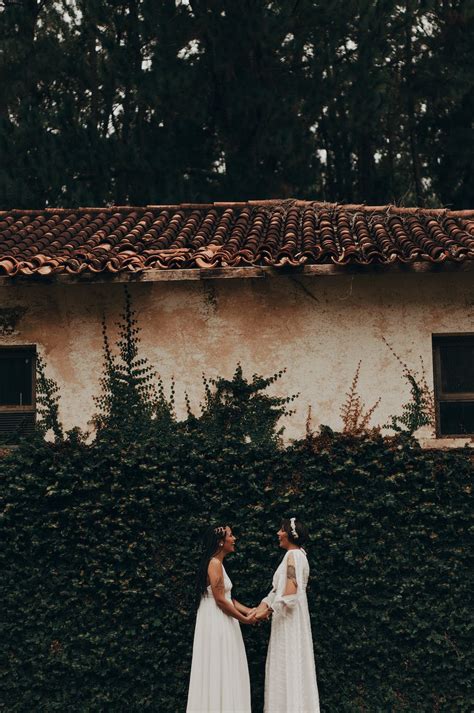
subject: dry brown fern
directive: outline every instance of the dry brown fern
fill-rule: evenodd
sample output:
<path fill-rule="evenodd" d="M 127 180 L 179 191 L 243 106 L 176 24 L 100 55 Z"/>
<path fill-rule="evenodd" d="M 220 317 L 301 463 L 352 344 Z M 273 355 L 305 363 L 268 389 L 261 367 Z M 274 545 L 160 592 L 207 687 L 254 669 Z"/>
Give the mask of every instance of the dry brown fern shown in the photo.
<path fill-rule="evenodd" d="M 357 390 L 360 373 L 361 361 L 359 362 L 349 390 L 346 395 L 346 399 L 340 410 L 340 414 L 343 424 L 343 433 L 356 436 L 372 432 L 379 432 L 380 428 L 376 427 L 369 428 L 369 424 L 372 416 L 381 401 L 380 397 L 371 408 L 367 409 Z"/>

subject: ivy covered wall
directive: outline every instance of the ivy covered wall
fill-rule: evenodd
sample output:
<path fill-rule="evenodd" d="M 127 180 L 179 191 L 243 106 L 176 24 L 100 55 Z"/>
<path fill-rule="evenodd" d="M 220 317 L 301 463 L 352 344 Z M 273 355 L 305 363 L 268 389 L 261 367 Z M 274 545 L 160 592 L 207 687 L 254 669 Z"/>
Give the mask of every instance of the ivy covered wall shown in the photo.
<path fill-rule="evenodd" d="M 344 433 L 323 428 L 285 446 L 281 438 L 278 419 L 292 407 L 291 398 L 268 397 L 267 386 L 278 386 L 280 376 L 247 378 L 240 366 L 232 379 L 204 382 L 202 410 L 178 422 L 173 413 L 173 384 L 162 384 L 139 352 L 138 326 L 128 301 L 120 326 L 119 345 L 111 346 L 104 330 L 104 370 L 94 433 L 87 437 L 77 429 L 63 433 L 55 384 L 47 376 L 47 364 L 38 363 L 42 414 L 35 436 L 0 458 L 2 636 L 0 640 L 3 662 L 0 682 L 7 711 L 153 711 L 177 713 L 185 710 L 194 623 L 193 582 L 201 531 L 208 522 L 231 524 L 238 538 L 237 551 L 227 562 L 238 599 L 255 605 L 268 589 L 280 555 L 275 534 L 282 516 L 299 516 L 310 528 L 309 558 L 311 569 L 309 597 L 322 710 L 326 712 L 469 711 L 473 708 L 469 660 L 473 646 L 469 612 L 470 574 L 467 547 L 473 467 L 467 450 L 447 452 L 422 450 L 412 433 L 423 413 L 423 401 L 399 414 L 399 432 L 388 438 L 366 424 L 354 393 L 346 411 Z M 261 712 L 265 655 L 269 629 L 263 625 L 243 630 L 251 674 L 254 712 Z"/>

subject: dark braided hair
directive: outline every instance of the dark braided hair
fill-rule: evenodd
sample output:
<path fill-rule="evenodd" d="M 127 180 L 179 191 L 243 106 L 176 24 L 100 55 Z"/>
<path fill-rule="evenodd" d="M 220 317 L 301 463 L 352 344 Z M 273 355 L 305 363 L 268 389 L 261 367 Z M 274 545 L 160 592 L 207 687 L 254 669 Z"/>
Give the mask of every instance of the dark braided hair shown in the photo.
<path fill-rule="evenodd" d="M 202 596 L 207 592 L 207 577 L 209 561 L 216 553 L 219 549 L 220 544 L 224 542 L 226 535 L 226 526 L 209 526 L 203 533 L 201 554 L 197 571 L 196 579 L 195 600 L 196 608 L 198 607 Z"/>

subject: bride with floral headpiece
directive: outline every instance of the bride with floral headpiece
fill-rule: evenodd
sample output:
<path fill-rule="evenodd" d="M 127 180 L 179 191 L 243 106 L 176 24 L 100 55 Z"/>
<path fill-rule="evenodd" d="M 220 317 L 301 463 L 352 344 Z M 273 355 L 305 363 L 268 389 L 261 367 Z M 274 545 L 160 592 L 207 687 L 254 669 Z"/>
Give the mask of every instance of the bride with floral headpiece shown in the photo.
<path fill-rule="evenodd" d="M 255 624 L 255 620 L 249 617 L 254 610 L 242 604 L 232 597 L 232 583 L 224 569 L 224 558 L 235 550 L 235 537 L 230 526 L 209 527 L 204 534 L 202 551 L 196 579 L 196 602 L 197 612 L 186 713 L 251 713 L 250 682 L 245 648 L 239 624 Z"/>
<path fill-rule="evenodd" d="M 271 617 L 271 633 L 266 662 L 264 713 L 320 713 L 319 702 L 310 619 L 306 594 L 306 588 L 309 575 L 309 566 L 305 551 L 302 546 L 308 538 L 307 528 L 294 517 L 284 520 L 278 533 L 280 547 L 287 551 L 273 577 L 273 587 L 268 596 L 264 598 L 256 610 L 248 615 L 249 619 L 260 621 Z"/>

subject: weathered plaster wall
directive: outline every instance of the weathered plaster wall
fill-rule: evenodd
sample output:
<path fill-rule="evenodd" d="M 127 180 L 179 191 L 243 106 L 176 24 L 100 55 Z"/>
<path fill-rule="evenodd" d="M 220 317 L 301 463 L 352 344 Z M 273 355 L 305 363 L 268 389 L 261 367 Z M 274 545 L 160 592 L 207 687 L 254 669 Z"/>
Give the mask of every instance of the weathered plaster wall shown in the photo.
<path fill-rule="evenodd" d="M 202 374 L 231 376 L 239 360 L 248 376 L 256 372 L 269 375 L 285 366 L 289 369 L 275 389 L 284 395 L 299 392 L 295 415 L 285 424 L 287 437 L 303 435 L 308 406 L 312 406 L 314 428 L 323 422 L 336 429 L 341 426 L 339 411 L 358 363 L 362 359 L 359 390 L 369 407 L 381 396 L 383 400 L 374 415 L 374 422 L 384 424 L 391 414 L 399 413 L 408 393 L 398 364 L 381 338 L 391 343 L 401 358 L 414 368 L 419 368 L 419 355 L 423 357 L 430 383 L 432 379 L 431 337 L 433 333 L 474 332 L 474 282 L 472 273 L 454 274 L 399 274 L 263 279 L 239 279 L 131 284 L 130 289 L 142 331 L 143 354 L 149 358 L 166 383 L 175 376 L 179 416 L 184 414 L 184 392 L 188 393 L 195 407 L 202 398 Z M 14 310 L 16 324 L 0 332 L 0 344 L 36 344 L 47 360 L 49 371 L 62 387 L 62 414 L 66 427 L 78 425 L 84 428 L 94 410 L 93 395 L 97 393 L 101 366 L 101 315 L 106 311 L 110 325 L 116 320 L 122 306 L 123 290 L 120 284 L 7 286 L 0 288 L 0 310 Z M 429 439 L 431 434 L 427 431 L 419 435 Z"/>

